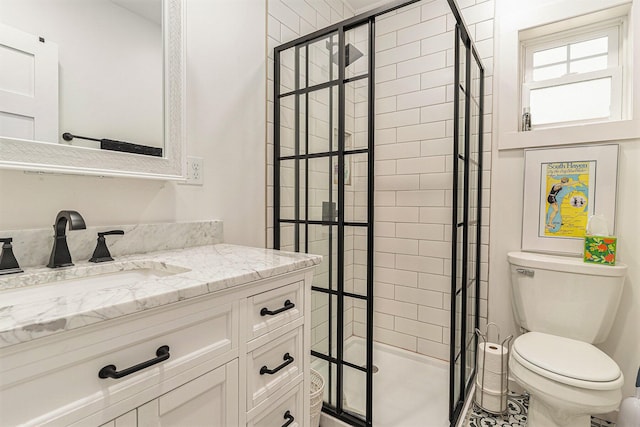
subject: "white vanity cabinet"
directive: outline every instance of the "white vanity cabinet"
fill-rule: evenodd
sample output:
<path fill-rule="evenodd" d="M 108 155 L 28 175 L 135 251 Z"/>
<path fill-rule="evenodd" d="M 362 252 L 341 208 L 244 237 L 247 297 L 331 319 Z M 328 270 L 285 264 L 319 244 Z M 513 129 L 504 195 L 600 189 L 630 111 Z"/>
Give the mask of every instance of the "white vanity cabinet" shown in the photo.
<path fill-rule="evenodd" d="M 248 299 L 246 361 L 245 396 L 246 420 L 247 426 L 267 425 L 278 426 L 306 426 L 310 423 L 309 410 L 310 334 L 310 282 L 300 280 L 256 295 Z"/>
<path fill-rule="evenodd" d="M 121 416 L 102 425 L 101 427 L 172 426 L 233 426 L 238 425 L 238 407 L 237 403 L 238 389 L 238 360 L 235 359 L 227 364 L 198 377 Z"/>
<path fill-rule="evenodd" d="M 122 415 L 116 419 L 102 425 L 99 427 L 131 427 L 137 425 L 137 410 L 132 410 L 127 413 Z"/>
<path fill-rule="evenodd" d="M 310 316 L 310 291 L 313 268 L 306 268 L 232 287 L 202 296 L 169 303 L 162 306 L 17 344 L 0 348 L 0 425 L 104 426 L 115 427 L 144 426 L 207 426 L 218 427 L 274 425 L 309 426 Z M 98 373 L 106 366 L 114 365 L 117 373 L 145 362 L 163 359 L 163 346 L 168 347 L 169 357 L 120 378 L 100 378 Z M 35 327 L 51 328 L 57 325 L 43 324 Z"/>
<path fill-rule="evenodd" d="M 137 408 L 137 426 L 144 427 L 167 426 L 233 426 L 238 425 L 238 407 L 237 403 L 238 389 L 238 360 L 237 359 L 205 374 Z"/>

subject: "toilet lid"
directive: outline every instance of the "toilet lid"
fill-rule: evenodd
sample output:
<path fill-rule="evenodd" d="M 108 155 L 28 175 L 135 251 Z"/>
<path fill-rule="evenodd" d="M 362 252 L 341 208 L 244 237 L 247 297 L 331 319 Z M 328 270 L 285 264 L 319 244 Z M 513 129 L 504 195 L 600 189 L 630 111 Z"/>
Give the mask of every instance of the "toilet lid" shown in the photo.
<path fill-rule="evenodd" d="M 541 369 L 538 373 L 545 376 L 544 370 L 554 374 L 554 379 L 559 379 L 558 376 L 570 379 L 589 382 L 609 382 L 617 380 L 621 375 L 621 371 L 615 362 L 603 352 L 591 344 L 567 338 L 555 336 L 537 332 L 529 332 L 517 338 L 513 345 L 514 352 L 531 364 Z"/>

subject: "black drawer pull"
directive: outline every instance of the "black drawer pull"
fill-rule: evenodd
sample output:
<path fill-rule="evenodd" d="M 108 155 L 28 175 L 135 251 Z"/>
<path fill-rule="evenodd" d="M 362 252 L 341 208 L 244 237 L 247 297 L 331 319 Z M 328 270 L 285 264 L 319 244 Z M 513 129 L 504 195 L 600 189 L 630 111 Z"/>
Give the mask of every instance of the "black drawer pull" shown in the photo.
<path fill-rule="evenodd" d="M 156 358 L 144 362 L 118 372 L 115 365 L 108 365 L 102 368 L 99 372 L 99 378 L 111 378 L 118 379 L 126 376 L 166 360 L 170 358 L 169 347 L 165 345 L 158 348 L 156 352 Z"/>
<path fill-rule="evenodd" d="M 291 415 L 289 410 L 287 410 L 284 415 L 284 419 L 288 421 L 280 427 L 287 427 L 294 422 L 295 418 Z"/>
<path fill-rule="evenodd" d="M 260 370 L 260 375 L 268 374 L 271 375 L 276 373 L 285 367 L 293 362 L 294 362 L 294 358 L 288 353 L 285 353 L 283 357 L 284 363 L 273 369 L 270 369 L 266 366 L 262 366 Z"/>
<path fill-rule="evenodd" d="M 291 301 L 287 299 L 284 303 L 284 306 L 274 311 L 270 311 L 269 309 L 265 307 L 261 309 L 260 314 L 261 316 L 272 315 L 276 315 L 287 310 L 291 309 L 295 307 L 295 304 L 291 302 Z"/>

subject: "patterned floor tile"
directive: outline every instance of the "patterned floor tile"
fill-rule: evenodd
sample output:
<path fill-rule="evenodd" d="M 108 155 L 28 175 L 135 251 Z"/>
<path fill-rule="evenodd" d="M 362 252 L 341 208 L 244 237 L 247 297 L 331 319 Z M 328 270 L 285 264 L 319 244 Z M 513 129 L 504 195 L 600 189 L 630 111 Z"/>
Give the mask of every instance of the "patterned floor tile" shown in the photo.
<path fill-rule="evenodd" d="M 604 420 L 595 417 L 591 417 L 591 427 L 615 427 L 616 424 L 612 422 Z"/>
<path fill-rule="evenodd" d="M 470 427 L 525 427 L 527 423 L 528 395 L 520 395 L 510 392 L 507 398 L 507 413 L 503 416 L 490 414 L 480 408 L 474 403 L 467 413 L 465 426 Z M 592 416 L 591 421 L 591 427 L 615 427 L 615 424 Z"/>
<path fill-rule="evenodd" d="M 507 413 L 503 416 L 490 414 L 480 408 L 474 403 L 471 409 L 467 414 L 467 427 L 487 427 L 491 426 L 506 427 L 524 427 L 526 424 L 526 420 L 528 405 L 528 395 L 520 395 L 510 392 L 507 398 Z"/>

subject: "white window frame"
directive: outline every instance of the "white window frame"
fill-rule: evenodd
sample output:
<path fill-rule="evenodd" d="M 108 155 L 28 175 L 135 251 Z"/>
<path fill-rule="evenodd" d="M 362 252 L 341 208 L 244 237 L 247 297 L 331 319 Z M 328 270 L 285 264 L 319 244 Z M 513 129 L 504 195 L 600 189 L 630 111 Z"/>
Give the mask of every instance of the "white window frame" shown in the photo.
<path fill-rule="evenodd" d="M 611 78 L 611 92 L 610 115 L 605 117 L 571 121 L 561 121 L 535 125 L 531 129 L 548 128 L 577 125 L 591 123 L 619 121 L 626 117 L 627 112 L 625 106 L 627 102 L 623 97 L 624 77 L 624 55 L 623 42 L 627 24 L 625 16 L 578 29 L 573 29 L 522 41 L 521 46 L 521 111 L 530 106 L 530 94 L 532 90 L 565 85 L 604 78 Z M 598 38 L 608 36 L 607 69 L 583 73 L 568 73 L 560 77 L 538 81 L 533 81 L 533 57 L 534 53 Z M 568 67 L 571 61 L 568 54 L 565 62 Z"/>

